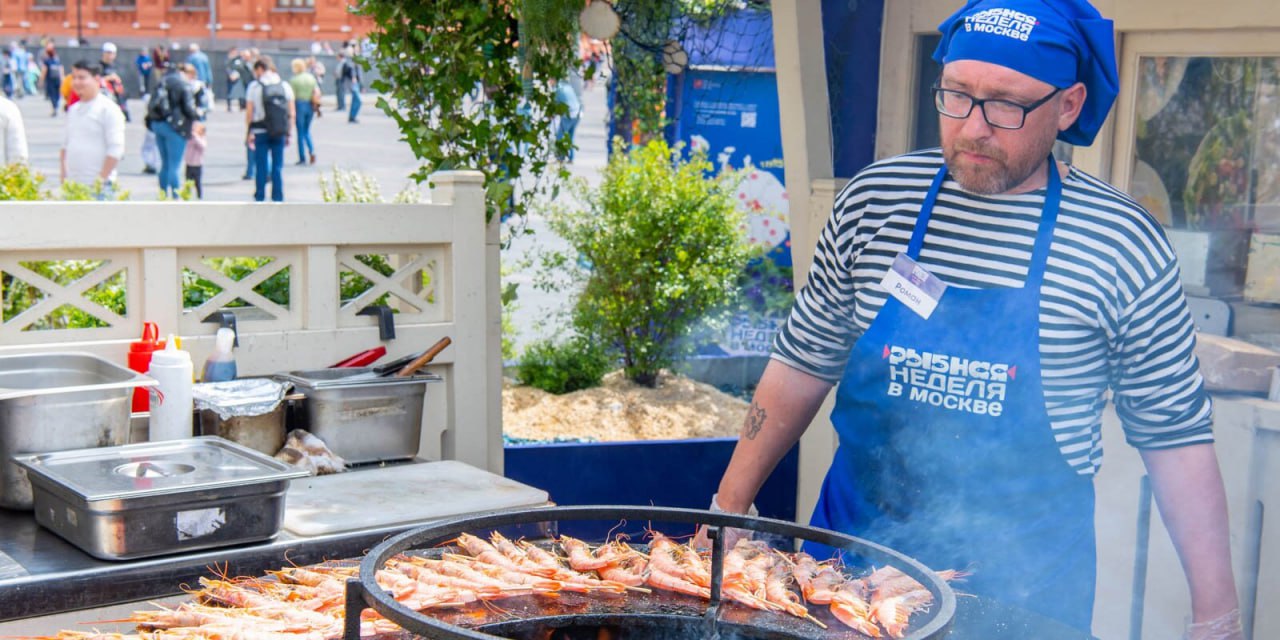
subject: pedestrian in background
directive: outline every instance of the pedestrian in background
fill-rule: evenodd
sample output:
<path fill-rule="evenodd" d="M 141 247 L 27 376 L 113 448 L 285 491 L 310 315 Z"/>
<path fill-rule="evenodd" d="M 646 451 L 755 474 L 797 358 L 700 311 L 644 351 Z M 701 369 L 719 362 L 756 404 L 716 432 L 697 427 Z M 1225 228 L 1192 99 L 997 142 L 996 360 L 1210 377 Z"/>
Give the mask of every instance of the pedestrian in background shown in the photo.
<path fill-rule="evenodd" d="M 25 41 L 20 41 L 11 44 L 11 53 L 14 59 L 17 76 L 17 89 L 19 98 L 34 93 L 34 86 L 32 82 L 29 78 L 30 73 L 30 53 L 26 50 Z"/>
<path fill-rule="evenodd" d="M 339 112 L 346 110 L 346 98 L 350 91 L 352 72 L 350 68 L 353 63 L 348 59 L 346 47 L 338 50 L 336 54 L 337 61 L 335 65 L 335 89 L 337 100 L 337 109 Z"/>
<path fill-rule="evenodd" d="M 175 197 L 182 184 L 178 177 L 179 169 L 184 155 L 187 138 L 190 136 L 192 125 L 199 118 L 189 83 L 176 66 L 166 61 L 163 72 L 151 98 L 148 108 L 148 127 L 155 135 L 160 154 L 159 187 L 166 196 Z"/>
<path fill-rule="evenodd" d="M 242 73 L 249 73 L 244 66 L 239 50 L 233 47 L 228 51 L 224 69 L 226 108 L 229 114 L 232 110 L 233 103 L 239 104 L 243 110 L 243 89 L 240 81 Z"/>
<path fill-rule="evenodd" d="M 87 185 L 102 181 L 102 197 L 108 197 L 114 189 L 118 164 L 123 155 L 125 147 L 125 123 L 123 115 L 115 102 L 102 94 L 99 83 L 101 71 L 96 63 L 80 61 L 73 64 L 71 76 L 74 90 L 80 99 L 69 109 L 64 140 L 60 153 L 60 176 L 63 182 L 68 180 Z"/>
<path fill-rule="evenodd" d="M 318 85 L 321 89 L 321 94 L 324 81 L 327 71 L 326 66 L 313 55 L 306 58 L 307 69 L 316 79 Z"/>
<path fill-rule="evenodd" d="M 197 67 L 188 62 L 181 66 L 182 74 L 187 81 L 195 104 L 198 121 L 205 121 L 213 102 L 210 89 L 199 79 Z"/>
<path fill-rule="evenodd" d="M 64 72 L 64 68 L 51 41 L 45 47 L 43 56 L 40 61 L 42 70 L 40 81 L 43 86 L 47 99 L 52 103 L 52 117 L 58 116 L 58 108 L 61 97 L 61 88 Z"/>
<path fill-rule="evenodd" d="M 259 56 L 257 49 L 247 48 L 242 50 L 240 55 L 241 65 L 244 71 L 240 74 L 241 96 L 239 101 L 242 112 L 247 109 L 247 88 L 255 79 L 254 64 Z M 256 160 L 251 141 L 247 140 L 245 144 L 246 162 L 246 170 L 242 178 L 246 180 L 251 180 L 255 178 L 256 166 Z"/>
<path fill-rule="evenodd" d="M 152 72 L 148 74 L 147 81 L 147 90 L 145 93 L 150 94 L 155 88 L 158 83 L 163 72 L 168 66 L 170 57 L 167 49 L 162 45 L 157 45 L 152 48 L 150 56 L 152 60 Z"/>
<path fill-rule="evenodd" d="M 154 62 L 148 52 L 148 47 L 144 45 L 135 59 L 135 66 L 138 72 L 139 86 L 139 93 L 144 96 L 148 94 L 150 87 L 150 77 L 154 66 Z"/>
<path fill-rule="evenodd" d="M 3 144 L 3 160 L 6 165 L 20 162 L 25 164 L 28 160 L 28 145 L 23 118 L 17 105 L 11 100 L 0 98 L 0 140 Z"/>
<path fill-rule="evenodd" d="M 194 122 L 191 135 L 188 140 L 184 155 L 185 173 L 185 179 L 193 183 L 197 199 L 203 199 L 202 180 L 203 157 L 207 146 L 205 122 Z"/>
<path fill-rule="evenodd" d="M 306 69 L 306 62 L 300 58 L 294 58 L 291 62 L 292 76 L 289 81 L 294 97 L 296 124 L 299 165 L 315 164 L 316 160 L 315 149 L 310 130 L 320 99 L 320 90 L 317 78 Z"/>
<path fill-rule="evenodd" d="M 575 88 L 570 77 L 556 83 L 555 99 L 559 103 L 565 105 L 566 112 L 558 117 L 556 127 L 556 139 L 561 140 L 567 140 L 570 146 L 566 152 L 557 154 L 557 159 L 563 162 L 572 162 L 574 158 L 574 139 L 576 131 L 582 112 L 582 104 L 579 93 Z M 570 76 L 574 75 L 572 70 Z"/>
<path fill-rule="evenodd" d="M 131 120 L 127 107 L 127 100 L 125 86 L 116 66 L 116 61 L 118 53 L 116 45 L 110 42 L 103 43 L 101 60 L 102 78 L 103 85 L 107 92 L 108 97 L 115 101 L 120 108 L 127 122 Z"/>
<path fill-rule="evenodd" d="M 296 117 L 294 96 L 290 85 L 282 80 L 269 56 L 261 56 L 254 64 L 255 81 L 248 86 L 246 115 L 247 143 L 254 152 L 256 185 L 255 201 L 261 202 L 265 200 L 268 175 L 271 183 L 271 199 L 274 203 L 283 201 L 283 187 L 282 168 L 284 152 Z"/>
<path fill-rule="evenodd" d="M 361 92 L 363 87 L 361 66 L 352 56 L 348 61 L 348 67 L 350 74 L 350 108 L 348 120 L 349 123 L 358 123 L 358 114 L 362 105 Z"/>
<path fill-rule="evenodd" d="M 207 87 L 212 87 L 212 77 L 210 63 L 208 56 L 203 52 L 198 44 L 193 42 L 189 46 L 189 53 L 187 57 L 186 63 L 193 65 L 195 69 L 197 78 Z"/>
<path fill-rule="evenodd" d="M 0 51 L 0 70 L 3 74 L 2 80 L 0 80 L 0 87 L 3 91 L 5 96 L 11 100 L 14 96 L 15 85 L 14 78 L 15 78 L 16 66 L 13 60 L 12 52 L 6 48 Z"/>

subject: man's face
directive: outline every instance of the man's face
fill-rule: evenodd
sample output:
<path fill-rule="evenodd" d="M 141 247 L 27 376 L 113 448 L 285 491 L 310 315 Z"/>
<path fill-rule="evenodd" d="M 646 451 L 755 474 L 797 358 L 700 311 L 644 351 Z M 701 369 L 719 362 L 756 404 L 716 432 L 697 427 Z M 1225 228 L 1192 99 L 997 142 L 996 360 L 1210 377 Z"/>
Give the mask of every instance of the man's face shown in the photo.
<path fill-rule="evenodd" d="M 1001 129 L 989 126 L 976 104 L 967 118 L 959 119 L 939 114 L 942 147 L 948 168 L 954 178 L 968 191 L 981 194 L 997 194 L 1032 190 L 1045 184 L 1044 165 L 1059 131 L 1062 95 L 1057 95 L 1041 106 L 1027 114 L 1022 128 L 1015 130 Z M 1033 104 L 1054 90 L 1051 85 L 1006 67 L 980 61 L 962 60 L 946 64 L 940 82 L 942 88 L 965 92 L 979 99 L 1000 99 L 1023 105 Z"/>
<path fill-rule="evenodd" d="M 102 61 L 108 64 L 113 63 L 117 57 L 117 52 L 110 52 L 104 51 L 102 57 Z"/>
<path fill-rule="evenodd" d="M 88 71 L 81 69 L 74 69 L 72 72 L 72 88 L 78 96 L 86 100 L 93 99 L 98 93 L 98 78 Z"/>

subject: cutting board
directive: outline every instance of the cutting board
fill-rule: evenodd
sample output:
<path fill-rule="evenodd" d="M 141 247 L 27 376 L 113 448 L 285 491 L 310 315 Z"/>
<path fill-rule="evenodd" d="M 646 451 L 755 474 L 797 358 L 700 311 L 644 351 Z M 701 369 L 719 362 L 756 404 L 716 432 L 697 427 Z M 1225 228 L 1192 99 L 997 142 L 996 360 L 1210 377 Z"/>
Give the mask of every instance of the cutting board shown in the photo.
<path fill-rule="evenodd" d="M 543 505 L 549 500 L 546 492 L 457 461 L 438 461 L 350 471 L 344 473 L 293 480 L 287 492 L 283 528 L 297 535 L 314 536 L 338 532 L 421 522 L 492 510 Z"/>

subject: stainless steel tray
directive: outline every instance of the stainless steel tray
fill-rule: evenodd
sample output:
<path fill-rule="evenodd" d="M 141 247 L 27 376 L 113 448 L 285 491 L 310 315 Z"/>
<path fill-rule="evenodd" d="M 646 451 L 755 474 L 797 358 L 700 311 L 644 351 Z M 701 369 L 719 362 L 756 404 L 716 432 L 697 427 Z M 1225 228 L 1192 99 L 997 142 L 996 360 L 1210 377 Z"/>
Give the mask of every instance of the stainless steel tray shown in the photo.
<path fill-rule="evenodd" d="M 255 451 L 215 436 L 179 440 L 21 456 L 13 460 L 26 469 L 32 483 L 37 521 L 90 554 L 103 559 L 129 559 L 269 539 L 277 534 L 283 518 L 284 494 L 290 479 L 309 475 Z"/>
<path fill-rule="evenodd" d="M 154 386 L 156 382 L 125 367 L 88 353 L 62 352 L 0 356 L 0 508 L 30 509 L 33 503 L 31 486 L 23 470 L 9 461 L 12 455 L 125 444 L 129 440 L 130 404 L 134 388 Z"/>

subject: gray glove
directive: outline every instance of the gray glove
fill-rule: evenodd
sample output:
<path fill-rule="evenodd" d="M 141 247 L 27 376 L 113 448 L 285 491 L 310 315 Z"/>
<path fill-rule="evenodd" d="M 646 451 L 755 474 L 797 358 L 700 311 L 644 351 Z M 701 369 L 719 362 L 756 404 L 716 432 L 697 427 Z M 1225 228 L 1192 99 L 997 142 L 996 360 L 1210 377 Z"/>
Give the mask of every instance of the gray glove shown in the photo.
<path fill-rule="evenodd" d="M 1215 619 L 1198 623 L 1188 623 L 1182 640 L 1243 640 L 1244 635 L 1241 623 L 1239 609 L 1235 609 Z"/>

